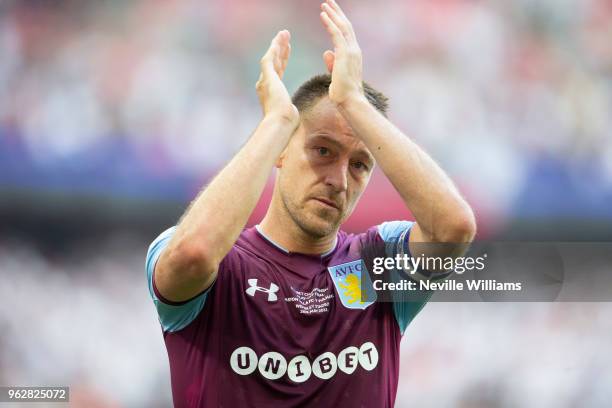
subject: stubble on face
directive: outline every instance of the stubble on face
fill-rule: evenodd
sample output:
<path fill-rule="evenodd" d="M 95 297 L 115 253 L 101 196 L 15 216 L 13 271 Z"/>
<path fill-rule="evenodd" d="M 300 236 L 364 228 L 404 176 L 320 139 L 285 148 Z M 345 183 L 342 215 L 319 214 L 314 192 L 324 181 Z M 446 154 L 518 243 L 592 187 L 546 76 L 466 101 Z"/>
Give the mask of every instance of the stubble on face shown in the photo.
<path fill-rule="evenodd" d="M 313 181 L 310 177 L 318 172 L 310 165 L 303 165 L 309 161 L 301 162 L 308 138 L 314 134 L 322 131 L 330 136 L 334 134 L 343 135 L 351 132 L 350 128 L 330 101 L 325 98 L 317 103 L 302 119 L 302 125 L 292 141 L 293 145 L 289 152 L 291 163 L 289 171 L 282 176 L 279 184 L 281 201 L 285 211 L 294 223 L 307 235 L 316 239 L 322 238 L 336 233 L 340 226 L 351 213 L 361 193 L 367 184 L 358 183 L 346 190 L 341 191 L 331 185 L 326 184 L 319 179 L 319 174 Z"/>
<path fill-rule="evenodd" d="M 344 203 L 339 209 L 327 207 L 325 204 L 317 202 L 314 198 L 310 198 L 310 195 L 296 202 L 293 197 L 286 193 L 285 189 L 281 188 L 281 199 L 284 207 L 287 213 L 295 224 L 307 235 L 317 239 L 325 237 L 337 231 L 344 219 L 345 211 Z M 327 200 L 338 202 L 340 198 L 335 198 L 329 194 L 321 193 L 319 194 L 313 194 L 314 196 L 329 199 Z"/>

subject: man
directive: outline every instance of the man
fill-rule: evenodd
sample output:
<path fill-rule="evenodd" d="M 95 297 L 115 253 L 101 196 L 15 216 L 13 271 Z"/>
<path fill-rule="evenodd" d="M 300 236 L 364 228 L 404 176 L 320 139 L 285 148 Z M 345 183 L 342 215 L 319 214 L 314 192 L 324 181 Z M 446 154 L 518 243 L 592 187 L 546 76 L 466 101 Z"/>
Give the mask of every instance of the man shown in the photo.
<path fill-rule="evenodd" d="M 283 30 L 277 34 L 261 61 L 261 73 L 256 88 L 263 110 L 263 119 L 246 144 L 193 202 L 177 226 L 162 233 L 150 246 L 146 264 L 149 289 L 157 309 L 170 360 L 173 400 L 176 407 L 297 406 L 393 406 L 398 382 L 400 340 L 406 327 L 423 304 L 366 302 L 357 297 L 362 246 L 383 241 L 391 242 L 401 251 L 412 249 L 419 242 L 469 243 L 476 232 L 472 211 L 437 164 L 385 118 L 386 98 L 362 81 L 361 53 L 350 23 L 334 0 L 321 4 L 321 20 L 331 37 L 335 48 L 322 54 L 331 76 L 318 76 L 305 83 L 291 99 L 281 80 L 290 54 L 290 32 Z M 369 181 L 375 163 L 379 164 L 417 220 L 387 222 L 356 235 L 349 235 L 338 228 L 351 213 Z M 254 228 L 243 229 L 274 166 L 278 169 L 271 203 L 263 220 Z"/>

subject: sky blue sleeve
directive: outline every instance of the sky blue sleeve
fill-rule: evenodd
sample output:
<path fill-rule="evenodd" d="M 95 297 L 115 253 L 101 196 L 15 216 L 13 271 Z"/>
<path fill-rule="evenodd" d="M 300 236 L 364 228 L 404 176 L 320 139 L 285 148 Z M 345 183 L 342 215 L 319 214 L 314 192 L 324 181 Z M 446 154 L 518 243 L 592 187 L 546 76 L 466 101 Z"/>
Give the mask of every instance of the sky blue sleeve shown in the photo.
<path fill-rule="evenodd" d="M 158 298 L 153 287 L 153 274 L 157 260 L 165 247 L 166 247 L 174 232 L 176 227 L 171 227 L 159 235 L 150 245 L 147 253 L 145 266 L 149 292 L 157 311 L 159 321 L 164 331 L 174 332 L 182 329 L 192 322 L 196 318 L 203 308 L 208 291 L 203 293 L 188 301 L 172 304 L 165 302 Z"/>
<path fill-rule="evenodd" d="M 386 248 L 388 257 L 393 257 L 404 248 L 403 252 L 410 256 L 408 249 L 408 242 L 410 231 L 415 222 L 409 221 L 391 221 L 383 223 L 378 226 L 378 232 L 381 238 L 387 243 Z M 410 301 L 398 295 L 393 304 L 394 314 L 402 335 L 403 335 L 408 325 L 424 306 L 431 295 L 419 301 Z"/>

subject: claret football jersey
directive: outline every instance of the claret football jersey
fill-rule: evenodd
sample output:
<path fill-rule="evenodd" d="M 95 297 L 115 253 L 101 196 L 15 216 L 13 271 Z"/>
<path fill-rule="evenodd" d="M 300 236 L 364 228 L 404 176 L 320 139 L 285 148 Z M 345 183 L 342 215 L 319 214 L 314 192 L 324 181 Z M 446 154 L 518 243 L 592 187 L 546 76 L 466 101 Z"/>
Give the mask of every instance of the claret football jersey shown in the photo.
<path fill-rule="evenodd" d="M 406 248 L 412 222 L 392 221 L 373 227 L 361 234 L 338 233 L 335 246 L 330 252 L 320 255 L 309 255 L 288 252 L 269 239 L 256 227 L 245 229 L 220 265 L 216 281 L 209 289 L 189 301 L 178 303 L 165 300 L 156 289 L 153 277 L 156 262 L 173 234 L 174 227 L 163 232 L 149 247 L 146 260 L 146 274 L 150 293 L 156 308 L 169 358 L 173 400 L 176 407 L 387 407 L 393 407 L 398 383 L 400 341 L 406 327 L 424 303 L 363 302 L 356 288 L 362 273 L 361 250 L 365 245 L 381 242 L 396 242 L 398 248 Z"/>

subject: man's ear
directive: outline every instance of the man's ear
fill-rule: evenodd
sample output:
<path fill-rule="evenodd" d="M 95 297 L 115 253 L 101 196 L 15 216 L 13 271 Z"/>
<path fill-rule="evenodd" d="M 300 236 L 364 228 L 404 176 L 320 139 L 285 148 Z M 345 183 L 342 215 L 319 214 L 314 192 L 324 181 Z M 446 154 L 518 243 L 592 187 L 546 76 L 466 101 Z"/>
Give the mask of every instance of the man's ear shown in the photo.
<path fill-rule="evenodd" d="M 283 167 L 283 163 L 287 156 L 291 145 L 291 143 L 296 143 L 295 140 L 297 138 L 302 138 L 304 130 L 302 129 L 303 125 L 302 119 L 300 124 L 294 131 L 289 142 L 279 156 L 275 163 L 275 167 L 279 169 Z"/>
<path fill-rule="evenodd" d="M 282 167 L 284 159 L 286 156 L 287 150 L 287 146 L 283 151 L 278 158 L 275 163 L 275 167 L 280 169 Z"/>
<path fill-rule="evenodd" d="M 329 73 L 331 74 L 333 70 L 334 60 L 335 62 L 335 56 L 334 52 L 330 50 L 326 50 L 323 54 L 323 59 L 325 63 Z"/>

